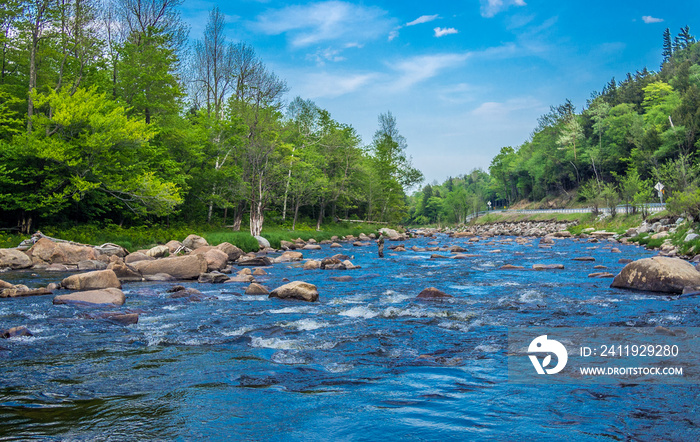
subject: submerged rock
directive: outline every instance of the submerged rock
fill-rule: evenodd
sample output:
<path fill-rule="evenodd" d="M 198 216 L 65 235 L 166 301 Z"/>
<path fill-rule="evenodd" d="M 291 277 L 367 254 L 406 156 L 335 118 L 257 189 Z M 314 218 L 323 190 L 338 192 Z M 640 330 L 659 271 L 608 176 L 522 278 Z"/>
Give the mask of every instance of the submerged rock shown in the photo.
<path fill-rule="evenodd" d="M 442 299 L 453 298 L 453 296 L 445 293 L 438 289 L 434 287 L 428 287 L 430 288 L 423 289 L 417 296 L 418 299 L 431 300 Z"/>
<path fill-rule="evenodd" d="M 8 339 L 8 338 L 25 336 L 30 337 L 34 335 L 24 326 L 18 326 L 5 330 L 0 333 L 0 337 L 4 339 Z"/>
<path fill-rule="evenodd" d="M 564 265 L 562 264 L 535 264 L 531 267 L 535 270 L 545 270 L 560 269 L 564 269 Z"/>
<path fill-rule="evenodd" d="M 626 265 L 613 281 L 610 287 L 642 290 L 667 293 L 682 293 L 685 287 L 700 288 L 700 272 L 691 264 L 678 258 L 658 257 L 652 257 L 638 260 Z"/>

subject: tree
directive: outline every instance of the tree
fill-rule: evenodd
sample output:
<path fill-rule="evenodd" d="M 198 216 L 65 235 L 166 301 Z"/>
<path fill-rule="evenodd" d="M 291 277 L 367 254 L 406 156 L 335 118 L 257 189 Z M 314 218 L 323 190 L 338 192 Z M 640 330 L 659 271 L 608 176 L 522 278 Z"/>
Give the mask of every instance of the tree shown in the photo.
<path fill-rule="evenodd" d="M 33 95 L 37 106 L 49 108 L 51 112 L 33 116 L 34 131 L 16 139 L 5 154 L 6 162 L 13 165 L 32 165 L 34 169 L 27 171 L 17 167 L 10 178 L 20 187 L 13 202 L 14 208 L 27 213 L 50 214 L 59 212 L 73 202 L 79 202 L 89 195 L 100 194 L 104 209 L 123 206 L 138 216 L 152 215 L 163 216 L 171 213 L 182 200 L 179 186 L 167 176 L 171 165 L 161 151 L 147 143 L 153 134 L 146 125 L 127 116 L 126 109 L 107 99 L 106 95 L 95 90 L 78 88 L 73 95 L 65 91 Z"/>
<path fill-rule="evenodd" d="M 663 49 L 662 56 L 663 58 L 662 65 L 668 61 L 672 57 L 673 53 L 673 42 L 672 44 L 670 29 L 666 28 L 663 34 Z"/>
<path fill-rule="evenodd" d="M 410 158 L 406 157 L 405 151 L 407 146 L 405 138 L 399 133 L 395 118 L 391 112 L 378 115 L 379 128 L 375 133 L 371 149 L 374 165 L 380 179 L 380 210 L 378 214 L 381 219 L 400 219 L 400 214 L 404 209 L 405 190 L 422 181 L 422 173 L 412 166 Z"/>

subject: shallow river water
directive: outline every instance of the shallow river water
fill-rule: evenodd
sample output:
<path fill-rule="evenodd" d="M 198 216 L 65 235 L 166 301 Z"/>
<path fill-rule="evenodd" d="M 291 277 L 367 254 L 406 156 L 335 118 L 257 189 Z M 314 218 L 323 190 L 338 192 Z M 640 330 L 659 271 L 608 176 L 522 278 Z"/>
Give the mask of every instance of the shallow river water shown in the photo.
<path fill-rule="evenodd" d="M 441 245 L 461 245 L 477 256 L 464 259 L 429 260 L 431 252 L 388 252 L 385 259 L 377 259 L 375 246 L 303 251 L 305 257 L 318 259 L 342 252 L 363 268 L 349 271 L 304 271 L 299 263 L 275 264 L 258 281 L 273 289 L 285 278 L 317 284 L 320 302 L 308 303 L 242 295 L 245 284 L 182 284 L 217 298 L 199 302 L 171 299 L 166 291 L 173 283 L 126 283 L 123 288 L 128 301 L 116 310 L 140 312 L 139 324 L 124 326 L 84 317 L 95 310 L 72 305 L 52 306 L 52 296 L 0 300 L 0 330 L 24 324 L 35 336 L 0 340 L 0 440 L 367 440 L 390 439 L 435 440 L 700 440 L 699 385 L 516 385 L 507 383 L 507 328 L 536 326 L 609 327 L 700 326 L 697 298 L 683 299 L 608 288 L 611 280 L 588 278 L 595 265 L 605 265 L 612 274 L 620 271 L 619 258 L 640 259 L 654 254 L 636 246 L 616 245 L 623 253 L 611 253 L 609 244 L 558 240 L 551 250 L 507 242 L 469 244 L 466 240 L 438 236 Z M 0 275 L 3 280 L 37 286 L 62 279 L 66 275 L 10 272 Z M 564 271 L 497 270 L 503 264 L 531 266 L 536 263 L 563 263 Z M 419 301 L 415 295 L 432 285 L 455 297 L 443 302 Z M 414 239 L 405 244 L 423 246 L 433 239 Z M 595 262 L 572 261 L 577 256 L 594 256 Z M 333 281 L 331 276 L 352 276 L 350 281 Z"/>

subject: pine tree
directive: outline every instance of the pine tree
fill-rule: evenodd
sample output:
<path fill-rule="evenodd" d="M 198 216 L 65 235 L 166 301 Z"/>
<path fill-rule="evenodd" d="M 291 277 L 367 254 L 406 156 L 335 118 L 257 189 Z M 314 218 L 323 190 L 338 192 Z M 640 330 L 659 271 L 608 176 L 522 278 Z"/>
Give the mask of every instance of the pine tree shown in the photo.
<path fill-rule="evenodd" d="M 662 54 L 663 58 L 662 65 L 670 59 L 673 54 L 673 44 L 671 40 L 670 28 L 665 28 L 663 35 L 663 50 Z"/>

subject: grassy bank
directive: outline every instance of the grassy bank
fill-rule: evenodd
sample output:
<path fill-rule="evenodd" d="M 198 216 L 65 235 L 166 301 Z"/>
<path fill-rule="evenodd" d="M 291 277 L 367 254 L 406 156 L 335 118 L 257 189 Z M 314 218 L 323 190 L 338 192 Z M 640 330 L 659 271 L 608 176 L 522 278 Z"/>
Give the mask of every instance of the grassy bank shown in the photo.
<path fill-rule="evenodd" d="M 246 252 L 259 250 L 257 240 L 246 231 L 236 232 L 225 228 L 210 226 L 179 226 L 175 227 L 149 226 L 123 228 L 115 225 L 102 226 L 90 225 L 82 225 L 67 228 L 45 227 L 41 232 L 48 236 L 85 244 L 99 245 L 106 243 L 114 243 L 122 246 L 131 252 L 141 249 L 147 249 L 159 244 L 164 244 L 171 240 L 183 241 L 189 234 L 195 234 L 201 236 L 214 245 L 226 242 L 236 245 Z M 357 236 L 361 233 L 369 234 L 377 231 L 378 225 L 354 223 L 336 223 L 324 225 L 320 231 L 305 225 L 300 226 L 294 231 L 280 227 L 272 227 L 263 229 L 262 236 L 268 240 L 273 248 L 279 248 L 281 240 L 291 241 L 300 238 L 306 241 L 313 238 L 319 241 L 330 239 L 334 236 L 342 237 L 349 235 Z M 16 247 L 23 240 L 30 236 L 5 233 L 0 233 L 0 248 Z"/>

